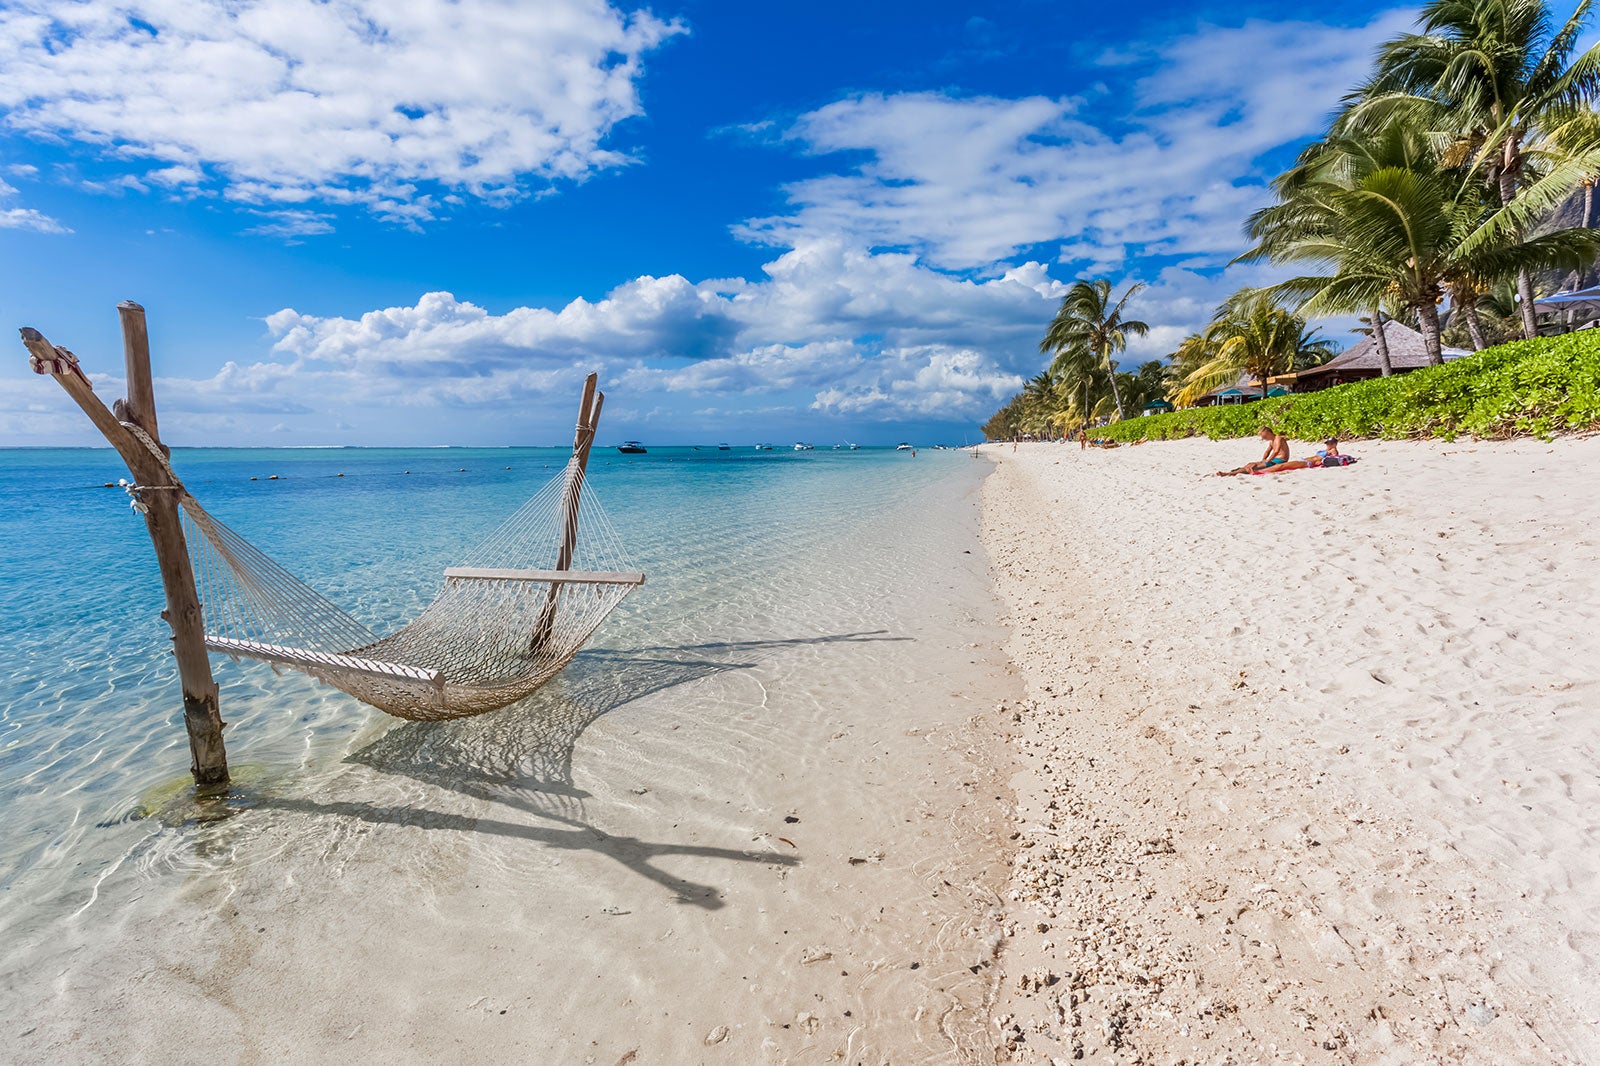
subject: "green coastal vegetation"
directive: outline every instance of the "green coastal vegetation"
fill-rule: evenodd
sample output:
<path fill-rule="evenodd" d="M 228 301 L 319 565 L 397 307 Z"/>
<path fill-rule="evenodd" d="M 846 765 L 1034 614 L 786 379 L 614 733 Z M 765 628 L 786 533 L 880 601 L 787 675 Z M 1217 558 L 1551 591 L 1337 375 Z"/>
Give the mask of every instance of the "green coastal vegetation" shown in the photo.
<path fill-rule="evenodd" d="M 1248 245 L 1234 262 L 1276 265 L 1289 275 L 1274 285 L 1238 290 L 1167 356 L 1123 371 L 1116 360 L 1152 326 L 1133 316 L 1142 284 L 1087 278 L 1071 285 L 1039 346 L 1049 364 L 983 426 L 990 439 L 1062 436 L 1087 426 L 1111 440 L 1244 436 L 1269 423 L 1302 440 L 1327 436 L 1536 435 L 1600 428 L 1598 341 L 1581 334 L 1542 339 L 1533 304 L 1541 293 L 1577 287 L 1593 275 L 1600 247 L 1592 194 L 1600 175 L 1600 44 L 1575 56 L 1576 41 L 1589 20 L 1589 0 L 1558 22 L 1545 0 L 1435 0 L 1424 7 L 1416 28 L 1381 45 L 1368 78 L 1345 94 L 1327 127 L 1272 184 L 1273 201 L 1244 221 Z M 1276 384 L 1339 353 L 1310 323 L 1329 317 L 1359 317 L 1376 348 L 1381 378 L 1225 407 L 1193 406 L 1220 387 L 1251 380 L 1265 397 Z M 1420 333 L 1429 367 L 1394 377 L 1384 322 L 1398 322 Z M 1444 346 L 1456 344 L 1477 354 L 1444 364 Z M 1167 405 L 1175 412 L 1140 416 L 1147 407 Z"/>
<path fill-rule="evenodd" d="M 1415 438 L 1468 436 L 1489 439 L 1528 435 L 1546 438 L 1562 433 L 1600 431 L 1600 331 L 1586 331 L 1558 337 L 1510 342 L 1446 364 L 1401 375 L 1351 383 L 1312 393 L 1269 398 L 1254 403 L 1198 407 L 1113 423 L 1093 431 L 1096 437 L 1121 442 L 1175 439 L 1201 435 L 1216 439 L 1254 436 L 1261 427 L 1271 427 L 1296 440 L 1320 440 L 1331 437 Z"/>

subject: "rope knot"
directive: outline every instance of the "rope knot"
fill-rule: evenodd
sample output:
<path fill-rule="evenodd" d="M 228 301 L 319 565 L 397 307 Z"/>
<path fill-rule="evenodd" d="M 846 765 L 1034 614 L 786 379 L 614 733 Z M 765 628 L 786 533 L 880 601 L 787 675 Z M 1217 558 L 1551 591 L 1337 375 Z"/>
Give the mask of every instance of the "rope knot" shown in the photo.
<path fill-rule="evenodd" d="M 141 493 L 144 486 L 137 485 L 124 478 L 118 480 L 118 485 L 123 488 L 130 498 L 130 508 L 135 512 L 142 515 L 147 515 L 151 511 L 148 503 L 144 501 Z"/>

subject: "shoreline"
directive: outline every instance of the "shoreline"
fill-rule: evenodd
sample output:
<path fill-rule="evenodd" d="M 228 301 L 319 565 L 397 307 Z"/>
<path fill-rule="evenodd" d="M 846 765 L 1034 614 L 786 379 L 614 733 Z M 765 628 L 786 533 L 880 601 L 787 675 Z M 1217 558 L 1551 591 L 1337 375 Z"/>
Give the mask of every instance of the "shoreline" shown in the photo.
<path fill-rule="evenodd" d="M 1008 647 L 1027 692 L 1000 715 L 1015 757 L 1016 831 L 1001 992 L 993 1017 L 1014 1062 L 1066 1061 L 1583 1062 L 1600 1053 L 1600 1030 L 1583 993 L 1600 975 L 1600 810 L 1591 759 L 1600 746 L 1600 697 L 1590 664 L 1600 661 L 1600 510 L 1590 486 L 1600 438 L 1557 443 L 1354 442 L 1355 467 L 1226 480 L 1201 476 L 1257 457 L 1256 441 L 1175 441 L 1107 451 L 1043 444 L 993 448 L 983 533 L 1014 632 Z"/>

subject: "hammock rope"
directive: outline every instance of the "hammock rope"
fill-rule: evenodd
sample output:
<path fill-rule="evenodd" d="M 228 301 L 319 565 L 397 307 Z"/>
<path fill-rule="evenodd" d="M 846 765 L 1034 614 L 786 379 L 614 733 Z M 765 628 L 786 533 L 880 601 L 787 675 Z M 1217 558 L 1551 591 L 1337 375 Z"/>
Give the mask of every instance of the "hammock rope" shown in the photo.
<path fill-rule="evenodd" d="M 296 669 L 391 714 L 415 720 L 436 720 L 481 714 L 522 699 L 556 675 L 572 659 L 609 614 L 645 577 L 632 569 L 615 530 L 586 481 L 577 455 L 539 492 L 445 574 L 439 593 L 417 618 L 395 632 L 382 637 L 310 587 L 208 511 L 185 489 L 157 444 L 136 423 L 123 423 L 159 460 L 176 488 L 210 650 Z M 141 486 L 128 486 L 137 506 Z"/>

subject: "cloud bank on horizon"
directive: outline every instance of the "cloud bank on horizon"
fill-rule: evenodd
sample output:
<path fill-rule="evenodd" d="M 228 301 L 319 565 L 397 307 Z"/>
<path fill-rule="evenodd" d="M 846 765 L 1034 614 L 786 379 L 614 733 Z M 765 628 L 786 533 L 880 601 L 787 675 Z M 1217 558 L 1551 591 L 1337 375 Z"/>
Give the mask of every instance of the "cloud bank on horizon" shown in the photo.
<path fill-rule="evenodd" d="M 975 426 L 1043 365 L 1036 343 L 1068 280 L 1097 274 L 1149 283 L 1136 312 L 1156 328 L 1127 358 L 1161 357 L 1234 287 L 1262 277 L 1262 268 L 1229 267 L 1245 216 L 1264 201 L 1268 162 L 1315 132 L 1342 92 L 1360 79 L 1376 43 L 1412 22 L 1403 10 L 1348 26 L 1260 19 L 1106 49 L 1085 64 L 1087 84 L 1063 95 L 977 93 L 956 87 L 833 91 L 826 103 L 752 116 L 740 150 L 792 162 L 794 176 L 772 187 L 773 212 L 718 221 L 747 245 L 770 250 L 759 277 L 620 277 L 602 298 L 492 312 L 449 291 L 421 290 L 410 305 L 318 315 L 290 308 L 254 307 L 267 328 L 258 352 L 161 379 L 163 423 L 201 443 L 271 442 L 275 431 L 318 443 L 529 443 L 525 428 L 547 415 L 561 425 L 581 374 L 599 368 L 615 399 L 607 418 L 666 441 L 765 429 Z M 263 241 L 290 239 L 319 255 L 358 214 L 434 234 L 469 209 L 542 210 L 620 168 L 650 168 L 650 141 L 627 133 L 649 119 L 651 64 L 664 48 L 690 47 L 696 28 L 687 20 L 581 0 L 313 4 L 302 0 L 109 2 L 15 3 L 0 13 L 0 107 L 4 112 L 0 228 L 72 242 L 77 220 L 30 205 L 29 190 L 68 188 L 68 206 L 124 197 L 161 197 L 232 228 L 242 256 Z M 0 397 L 0 442 L 54 443 L 89 439 L 54 396 L 20 382 Z"/>

